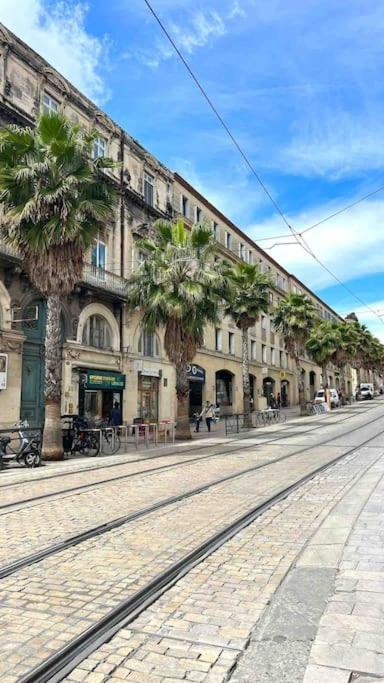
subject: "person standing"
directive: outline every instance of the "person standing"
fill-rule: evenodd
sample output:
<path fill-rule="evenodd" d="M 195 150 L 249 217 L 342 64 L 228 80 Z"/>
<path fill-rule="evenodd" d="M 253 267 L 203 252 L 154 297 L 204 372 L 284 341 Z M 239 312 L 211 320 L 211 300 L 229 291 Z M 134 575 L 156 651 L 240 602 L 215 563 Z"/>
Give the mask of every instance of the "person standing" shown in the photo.
<path fill-rule="evenodd" d="M 111 426 L 121 426 L 122 418 L 121 411 L 119 405 L 119 404 L 116 400 L 112 409 L 110 412 L 110 422 Z"/>
<path fill-rule="evenodd" d="M 212 421 L 215 416 L 215 410 L 213 404 L 209 401 L 207 400 L 205 405 L 200 415 L 200 418 L 205 418 L 206 423 L 208 432 L 212 431 L 211 430 L 211 425 Z"/>

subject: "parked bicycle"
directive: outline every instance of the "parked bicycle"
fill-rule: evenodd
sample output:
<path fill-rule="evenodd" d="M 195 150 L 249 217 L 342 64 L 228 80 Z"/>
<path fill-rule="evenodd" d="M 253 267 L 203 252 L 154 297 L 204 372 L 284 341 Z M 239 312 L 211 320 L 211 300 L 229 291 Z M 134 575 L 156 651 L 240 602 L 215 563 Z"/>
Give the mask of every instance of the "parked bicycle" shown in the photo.
<path fill-rule="evenodd" d="M 65 453 L 73 455 L 80 454 L 80 455 L 97 456 L 100 450 L 99 433 L 90 431 L 87 421 L 77 416 L 64 416 L 71 418 L 63 424 L 68 425 L 63 434 L 63 447 Z"/>
<path fill-rule="evenodd" d="M 108 455 L 112 455 L 118 452 L 121 446 L 121 440 L 118 427 L 112 426 L 109 425 L 108 421 L 104 420 L 96 421 L 95 420 L 94 427 L 101 430 L 101 450 L 103 454 Z"/>
<path fill-rule="evenodd" d="M 19 436 L 14 438 L 6 435 L 0 437 L 0 469 L 4 469 L 4 465 L 13 461 L 29 468 L 35 467 L 41 465 L 41 437 L 39 432 L 32 432 L 28 435 L 25 430 L 30 428 L 28 421 L 21 421 L 13 425 Z M 16 441 L 18 438 L 19 443 L 16 449 L 11 445 L 12 441 Z"/>

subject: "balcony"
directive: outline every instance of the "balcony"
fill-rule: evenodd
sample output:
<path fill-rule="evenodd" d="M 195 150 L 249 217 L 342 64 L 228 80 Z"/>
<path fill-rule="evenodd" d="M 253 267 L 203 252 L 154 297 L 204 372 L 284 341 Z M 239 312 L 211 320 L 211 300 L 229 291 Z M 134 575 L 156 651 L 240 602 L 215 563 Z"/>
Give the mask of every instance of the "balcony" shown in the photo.
<path fill-rule="evenodd" d="M 120 298 L 126 298 L 127 294 L 127 280 L 119 275 L 112 273 L 97 266 L 89 264 L 85 264 L 83 271 L 83 275 L 82 279 L 83 283 L 101 290 L 111 293 Z"/>

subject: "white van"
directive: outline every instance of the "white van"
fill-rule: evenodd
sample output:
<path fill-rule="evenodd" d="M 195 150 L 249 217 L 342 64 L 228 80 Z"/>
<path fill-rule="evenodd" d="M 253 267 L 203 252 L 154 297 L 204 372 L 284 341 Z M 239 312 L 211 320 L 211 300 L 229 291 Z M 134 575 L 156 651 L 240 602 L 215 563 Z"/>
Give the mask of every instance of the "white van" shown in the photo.
<path fill-rule="evenodd" d="M 338 393 L 336 389 L 329 389 L 330 395 L 330 403 L 332 408 L 339 407 L 340 401 Z M 326 403 L 325 393 L 325 389 L 319 389 L 316 394 L 314 399 L 314 403 L 317 404 Z"/>
<path fill-rule="evenodd" d="M 369 400 L 374 398 L 374 388 L 372 383 L 361 383 L 358 389 L 357 396 L 359 398 L 362 400 Z"/>

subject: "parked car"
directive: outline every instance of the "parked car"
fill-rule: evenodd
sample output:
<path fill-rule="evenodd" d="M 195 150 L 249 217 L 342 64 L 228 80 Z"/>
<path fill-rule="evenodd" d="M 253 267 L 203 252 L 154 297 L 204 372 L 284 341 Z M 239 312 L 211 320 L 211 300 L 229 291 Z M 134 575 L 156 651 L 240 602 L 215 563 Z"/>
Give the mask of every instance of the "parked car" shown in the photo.
<path fill-rule="evenodd" d="M 356 396 L 356 400 L 370 400 L 374 398 L 374 391 L 373 384 L 371 383 L 361 383 L 358 388 L 357 391 Z"/>
<path fill-rule="evenodd" d="M 340 403 L 340 399 L 337 390 L 333 388 L 329 389 L 330 395 L 330 403 L 332 408 L 339 407 Z M 325 389 L 319 389 L 316 394 L 314 399 L 314 403 L 317 404 L 325 403 L 326 401 L 325 393 Z"/>

